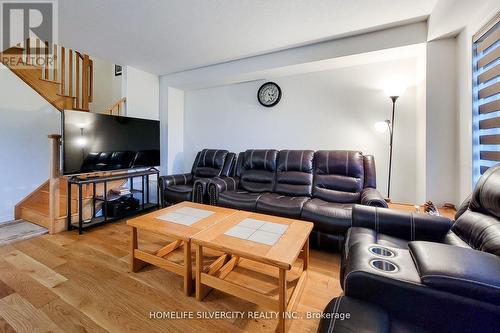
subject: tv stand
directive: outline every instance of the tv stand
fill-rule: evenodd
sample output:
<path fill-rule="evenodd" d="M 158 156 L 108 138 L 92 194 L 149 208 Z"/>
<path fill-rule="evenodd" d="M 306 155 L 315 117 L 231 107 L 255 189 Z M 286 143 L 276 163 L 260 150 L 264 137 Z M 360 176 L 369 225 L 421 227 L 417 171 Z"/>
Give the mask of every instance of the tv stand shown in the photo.
<path fill-rule="evenodd" d="M 78 229 L 79 235 L 86 229 L 132 216 L 142 213 L 146 211 L 160 208 L 160 195 L 158 186 L 157 188 L 157 198 L 156 202 L 150 202 L 149 185 L 149 177 L 154 174 L 159 180 L 159 170 L 152 168 L 144 171 L 137 171 L 119 174 L 104 176 L 93 176 L 88 178 L 84 178 L 80 176 L 74 176 L 68 179 L 67 212 L 67 230 Z M 140 203 L 138 208 L 119 216 L 108 216 L 108 209 L 104 209 L 110 201 L 117 199 L 118 197 L 133 196 L 140 193 Z M 84 222 L 83 213 L 83 196 L 82 185 L 92 185 L 93 193 L 91 200 L 92 204 L 92 217 L 88 220 Z M 130 193 L 122 195 L 110 195 L 108 192 L 108 181 L 129 180 L 129 185 Z M 72 187 L 73 185 L 78 187 L 78 220 L 76 224 L 72 220 Z M 102 196 L 96 196 L 96 184 L 103 183 L 104 191 Z M 102 216 L 96 216 L 96 202 L 102 202 L 103 212 Z M 134 189 L 133 179 L 141 177 L 141 189 Z"/>

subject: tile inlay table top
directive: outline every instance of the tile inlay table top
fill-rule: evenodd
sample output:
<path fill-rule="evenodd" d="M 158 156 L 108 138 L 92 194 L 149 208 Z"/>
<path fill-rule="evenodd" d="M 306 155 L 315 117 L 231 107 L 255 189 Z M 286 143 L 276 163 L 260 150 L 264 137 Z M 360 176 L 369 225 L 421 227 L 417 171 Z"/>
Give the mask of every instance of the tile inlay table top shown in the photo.
<path fill-rule="evenodd" d="M 201 301 L 208 292 L 213 288 L 246 300 L 266 307 L 278 313 L 278 332 L 285 332 L 290 321 L 287 317 L 294 308 L 301 293 L 306 279 L 309 260 L 309 236 L 314 224 L 309 222 L 243 211 L 239 211 L 191 237 L 196 250 L 196 298 Z M 279 274 L 275 282 L 276 288 L 272 289 L 277 292 L 276 297 L 268 292 L 263 293 L 259 286 L 243 282 L 238 284 L 238 274 L 240 280 L 248 280 L 251 274 L 254 279 L 257 274 L 249 273 L 249 268 L 245 267 L 247 278 L 241 279 L 242 273 L 236 273 L 239 263 L 244 261 L 248 261 L 271 266 L 278 268 Z M 245 228 L 246 224 L 251 227 L 260 227 L 266 223 L 271 223 L 265 229 L 280 234 L 276 241 L 267 244 L 251 240 L 251 235 L 244 236 L 239 232 L 230 232 L 234 227 Z M 224 252 L 208 269 L 204 269 L 204 253 L 206 249 Z M 302 260 L 302 269 L 297 278 L 292 281 L 287 275 L 296 265 L 298 259 Z M 295 287 L 289 296 L 287 283 L 295 283 Z M 254 233 L 258 231 L 247 228 Z M 242 237 L 234 237 L 236 233 Z M 236 274 L 231 278 L 232 271 Z"/>

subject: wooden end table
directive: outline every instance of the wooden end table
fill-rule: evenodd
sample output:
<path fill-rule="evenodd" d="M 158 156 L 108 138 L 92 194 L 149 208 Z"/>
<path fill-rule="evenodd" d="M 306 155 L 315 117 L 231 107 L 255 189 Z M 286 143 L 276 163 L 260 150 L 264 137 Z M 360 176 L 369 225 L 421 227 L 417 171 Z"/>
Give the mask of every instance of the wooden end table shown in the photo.
<path fill-rule="evenodd" d="M 278 314 L 278 325 L 275 331 L 286 332 L 288 323 L 286 312 L 293 312 L 305 284 L 309 262 L 309 235 L 313 227 L 313 223 L 273 216 L 242 211 L 234 214 L 205 230 L 198 233 L 191 238 L 196 250 L 196 298 L 200 302 L 210 290 L 210 287 L 270 309 Z M 253 287 L 247 282 L 237 283 L 236 278 L 228 279 L 243 258 L 247 260 L 278 268 L 279 274 L 277 286 L 278 290 L 277 298 L 250 288 Z M 233 237 L 225 234 L 247 218 L 289 226 L 274 245 L 267 245 L 250 240 Z M 302 270 L 299 276 L 295 287 L 288 298 L 287 275 L 299 257 L 303 259 Z M 203 270 L 204 249 L 216 250 L 225 253 Z"/>
<path fill-rule="evenodd" d="M 131 239 L 131 245 L 130 268 L 132 272 L 137 272 L 146 265 L 151 264 L 184 277 L 184 293 L 189 296 L 192 292 L 193 282 L 191 250 L 191 238 L 198 233 L 208 228 L 231 215 L 237 212 L 235 210 L 219 207 L 205 205 L 189 202 L 184 202 L 144 215 L 137 217 L 127 221 L 127 225 L 131 226 L 132 230 Z M 200 210 L 214 212 L 210 216 L 203 218 L 189 226 L 162 219 L 167 213 L 174 213 L 185 207 Z M 143 230 L 172 239 L 173 241 L 153 253 L 138 249 L 138 230 Z M 164 258 L 179 247 L 183 247 L 184 257 L 184 263 L 180 264 Z"/>
<path fill-rule="evenodd" d="M 413 212 L 417 212 L 415 206 L 415 205 L 404 203 L 392 203 L 392 202 L 388 204 L 388 205 L 390 209 L 400 210 L 405 211 Z M 453 220 L 456 213 L 456 210 L 452 208 L 446 207 L 439 207 L 438 210 L 441 216 L 443 216 Z M 425 213 L 422 206 L 418 212 L 426 214 Z"/>

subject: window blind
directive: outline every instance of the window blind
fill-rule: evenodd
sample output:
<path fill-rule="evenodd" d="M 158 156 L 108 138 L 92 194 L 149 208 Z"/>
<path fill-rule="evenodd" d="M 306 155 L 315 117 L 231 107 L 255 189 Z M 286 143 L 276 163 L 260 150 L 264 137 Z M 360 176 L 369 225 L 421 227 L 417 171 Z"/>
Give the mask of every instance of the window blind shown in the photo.
<path fill-rule="evenodd" d="M 480 32 L 480 35 L 474 37 L 473 44 L 473 139 L 474 153 L 473 160 L 475 181 L 490 167 L 500 163 L 500 15 L 498 15 L 488 24 L 488 28 Z"/>

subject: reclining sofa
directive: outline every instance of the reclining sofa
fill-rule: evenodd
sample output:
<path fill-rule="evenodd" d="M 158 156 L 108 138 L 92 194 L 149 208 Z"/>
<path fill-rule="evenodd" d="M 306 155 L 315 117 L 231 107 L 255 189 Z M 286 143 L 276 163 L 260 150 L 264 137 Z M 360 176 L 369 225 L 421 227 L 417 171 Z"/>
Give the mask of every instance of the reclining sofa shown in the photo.
<path fill-rule="evenodd" d="M 473 193 L 460 207 L 453 222 L 445 218 L 427 215 L 392 211 L 387 209 L 358 206 L 353 207 L 352 225 L 347 234 L 342 256 L 341 280 L 345 296 L 331 300 L 324 313 L 351 313 L 352 320 L 322 319 L 318 332 L 492 332 L 500 330 L 500 166 L 489 168 L 479 180 Z"/>
<path fill-rule="evenodd" d="M 309 221 L 314 222 L 314 229 L 310 238 L 312 246 L 320 247 L 340 251 L 346 232 L 351 225 L 351 212 L 354 204 L 360 204 L 387 208 L 386 202 L 376 189 L 376 178 L 374 158 L 356 151 L 347 151 L 325 150 L 320 151 L 304 150 L 258 150 L 252 149 L 239 154 L 233 177 L 215 177 L 208 183 L 209 204 Z"/>
<path fill-rule="evenodd" d="M 236 162 L 236 154 L 228 152 L 227 150 L 205 149 L 197 153 L 190 173 L 161 176 L 159 179 L 161 202 L 162 207 L 185 201 L 192 201 L 200 203 L 208 203 L 208 199 L 206 196 L 206 190 L 209 180 L 214 177 L 225 177 L 230 176 Z"/>

